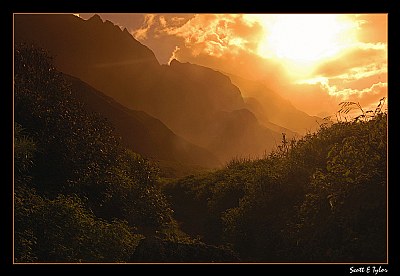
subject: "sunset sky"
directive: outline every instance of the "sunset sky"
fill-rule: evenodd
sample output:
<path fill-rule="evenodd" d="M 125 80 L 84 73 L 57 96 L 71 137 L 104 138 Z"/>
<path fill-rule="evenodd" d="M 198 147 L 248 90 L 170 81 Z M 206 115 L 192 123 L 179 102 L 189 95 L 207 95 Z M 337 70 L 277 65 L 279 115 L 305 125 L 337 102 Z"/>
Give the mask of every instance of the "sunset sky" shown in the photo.
<path fill-rule="evenodd" d="M 311 115 L 326 116 L 331 115 L 339 109 L 338 104 L 343 101 L 351 101 L 360 102 L 361 106 L 366 110 L 375 108 L 380 98 L 387 96 L 387 14 L 230 14 L 120 14 L 99 14 L 103 20 L 109 20 L 122 28 L 126 28 L 134 37 L 153 51 L 161 64 L 166 64 L 174 58 L 182 62 L 188 62 L 213 68 L 220 71 L 240 76 L 249 79 L 262 81 L 267 87 L 291 101 L 293 105 Z M 83 19 L 89 19 L 93 14 L 78 14 Z"/>

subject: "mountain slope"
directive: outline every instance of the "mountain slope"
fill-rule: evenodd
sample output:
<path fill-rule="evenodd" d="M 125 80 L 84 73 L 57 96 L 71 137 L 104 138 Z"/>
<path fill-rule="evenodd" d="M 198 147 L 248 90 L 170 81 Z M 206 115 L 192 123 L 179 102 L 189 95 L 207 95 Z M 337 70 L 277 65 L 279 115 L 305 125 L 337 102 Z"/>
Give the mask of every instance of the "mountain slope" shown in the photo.
<path fill-rule="evenodd" d="M 263 125 L 267 128 L 276 132 L 280 133 L 284 133 L 286 134 L 288 138 L 297 136 L 299 135 L 297 132 L 273 123 L 268 120 L 268 116 L 266 114 L 264 105 L 261 104 L 256 98 L 250 97 L 245 97 L 244 99 L 246 106 L 247 109 L 254 113 L 261 125 Z"/>
<path fill-rule="evenodd" d="M 279 95 L 260 82 L 248 80 L 234 75 L 228 74 L 233 84 L 239 87 L 244 97 L 247 97 L 255 99 L 259 102 L 262 107 L 257 109 L 254 105 L 256 105 L 250 101 L 250 105 L 254 108 L 250 108 L 250 110 L 255 111 L 261 121 L 266 124 L 271 123 L 284 127 L 303 135 L 308 131 L 314 131 L 319 127 L 317 122 L 321 123 L 321 118 L 315 116 L 311 116 L 295 108 L 289 101 L 284 99 Z"/>
<path fill-rule="evenodd" d="M 91 111 L 99 113 L 110 121 L 114 125 L 116 133 L 121 136 L 123 144 L 134 151 L 151 159 L 162 160 L 201 166 L 209 168 L 219 166 L 220 164 L 216 157 L 206 150 L 192 144 L 175 134 L 159 120 L 141 111 L 132 110 L 125 107 L 75 77 L 65 76 L 72 84 L 71 89 L 85 104 L 85 108 Z"/>
<path fill-rule="evenodd" d="M 210 132 L 215 133 L 215 138 L 211 139 L 207 147 L 209 149 L 226 162 L 232 159 L 232 157 L 257 158 L 263 157 L 264 154 L 279 145 L 282 137 L 280 133 L 267 128 L 260 124 L 255 115 L 247 109 L 244 108 L 230 112 L 220 112 L 214 117 L 216 117 L 215 121 L 210 124 L 209 129 Z"/>
<path fill-rule="evenodd" d="M 153 81 L 159 65 L 153 52 L 132 37 L 126 29 L 124 31 L 109 21 L 103 22 L 97 14 L 87 21 L 72 15 L 60 14 L 22 14 L 14 16 L 14 34 L 15 42 L 24 41 L 31 41 L 49 51 L 54 57 L 54 61 L 57 68 L 64 73 L 80 78 L 93 87 L 109 95 L 111 94 L 118 102 L 140 102 L 148 89 L 154 85 Z M 135 92 L 131 91 L 134 86 Z"/>
<path fill-rule="evenodd" d="M 217 119 L 216 114 L 221 111 L 228 112 L 246 107 L 239 89 L 233 85 L 228 77 L 220 73 L 209 68 L 188 63 L 181 63 L 176 60 L 172 60 L 169 66 L 163 66 L 163 78 L 160 84 L 162 94 L 168 96 L 164 98 L 164 102 L 168 102 L 168 105 L 159 106 L 154 112 L 156 117 L 162 118 L 163 121 L 178 133 L 195 143 L 206 147 L 215 134 L 209 130 L 209 125 L 213 123 Z"/>
<path fill-rule="evenodd" d="M 267 118 L 261 126 L 259 119 L 247 120 L 251 115 L 240 110 L 248 108 L 238 87 L 233 84 L 229 77 L 212 69 L 192 64 L 173 61 L 168 65 L 159 65 L 152 51 L 136 40 L 126 31 L 108 21 L 104 22 L 97 15 L 86 21 L 72 15 L 15 15 L 15 41 L 31 41 L 48 50 L 54 57 L 56 66 L 60 71 L 78 78 L 130 109 L 141 110 L 159 119 L 175 133 L 190 142 L 205 148 L 217 155 L 222 163 L 236 156 L 259 155 L 271 150 L 275 144 L 275 138 L 280 136 L 279 126 L 269 124 L 274 128 L 269 130 Z M 243 126 L 243 121 L 252 123 L 248 126 Z M 228 129 L 235 129 L 235 136 Z M 221 148 L 215 149 L 219 143 Z"/>

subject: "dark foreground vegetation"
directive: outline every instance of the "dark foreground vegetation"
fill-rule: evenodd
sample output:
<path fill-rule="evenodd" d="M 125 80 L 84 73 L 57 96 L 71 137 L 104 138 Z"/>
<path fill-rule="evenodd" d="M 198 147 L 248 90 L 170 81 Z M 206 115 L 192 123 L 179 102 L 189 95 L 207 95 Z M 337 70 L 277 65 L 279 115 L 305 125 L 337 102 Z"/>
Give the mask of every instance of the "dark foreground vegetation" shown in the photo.
<path fill-rule="evenodd" d="M 339 122 L 332 125 L 322 125 L 319 131 L 297 140 L 288 141 L 284 138 L 280 147 L 268 156 L 258 160 L 234 159 L 222 170 L 190 176 L 167 182 L 160 179 L 158 170 L 151 162 L 122 146 L 110 123 L 99 114 L 88 112 L 61 73 L 54 68 L 52 61 L 44 51 L 24 44 L 15 47 L 14 197 L 15 217 L 15 262 L 345 262 L 386 262 L 387 119 L 387 115 L 379 106 L 376 110 L 349 122 Z"/>

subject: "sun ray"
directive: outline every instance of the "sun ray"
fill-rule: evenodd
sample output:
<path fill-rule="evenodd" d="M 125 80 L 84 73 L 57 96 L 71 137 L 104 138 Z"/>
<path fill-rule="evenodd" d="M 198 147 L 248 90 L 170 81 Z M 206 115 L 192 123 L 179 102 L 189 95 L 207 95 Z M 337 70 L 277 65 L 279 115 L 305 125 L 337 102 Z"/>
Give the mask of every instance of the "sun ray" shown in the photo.
<path fill-rule="evenodd" d="M 356 41 L 356 31 L 357 27 L 354 22 L 345 17 L 347 15 L 327 14 L 280 14 L 260 15 L 249 15 L 247 20 L 258 21 L 264 28 L 265 32 L 259 43 L 257 53 L 264 58 L 275 58 L 285 63 L 292 73 L 304 76 L 311 73 L 314 68 L 322 61 L 336 55 Z"/>

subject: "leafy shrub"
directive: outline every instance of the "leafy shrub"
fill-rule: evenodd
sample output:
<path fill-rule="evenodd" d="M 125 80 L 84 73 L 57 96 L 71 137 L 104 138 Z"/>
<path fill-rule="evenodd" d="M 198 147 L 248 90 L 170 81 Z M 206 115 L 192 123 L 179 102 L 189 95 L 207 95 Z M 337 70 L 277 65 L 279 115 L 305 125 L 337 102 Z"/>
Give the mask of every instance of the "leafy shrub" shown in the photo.
<path fill-rule="evenodd" d="M 131 254 L 140 236 L 134 232 L 149 235 L 168 232 L 171 237 L 178 226 L 172 219 L 172 211 L 157 184 L 158 171 L 148 160 L 123 148 L 114 134 L 112 126 L 103 118 L 87 111 L 84 106 L 70 89 L 62 74 L 56 70 L 47 52 L 32 45 L 21 44 L 15 46 L 15 128 L 14 132 L 15 180 L 15 244 L 16 260 L 21 262 L 44 261 L 48 262 L 126 261 Z"/>
<path fill-rule="evenodd" d="M 228 246 L 238 252 L 242 260 L 264 262 L 325 262 L 384 261 L 386 252 L 386 230 L 387 114 L 382 112 L 377 112 L 374 116 L 364 120 L 357 120 L 336 123 L 329 126 L 324 125 L 315 133 L 311 133 L 298 140 L 279 148 L 263 159 L 257 160 L 232 160 L 225 169 L 200 176 L 187 177 L 168 184 L 165 188 L 171 199 L 177 220 L 182 221 L 182 227 L 192 225 L 187 232 L 197 235 L 205 241 Z"/>

